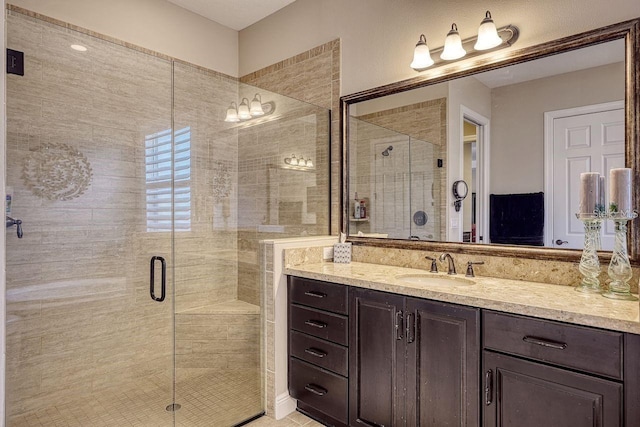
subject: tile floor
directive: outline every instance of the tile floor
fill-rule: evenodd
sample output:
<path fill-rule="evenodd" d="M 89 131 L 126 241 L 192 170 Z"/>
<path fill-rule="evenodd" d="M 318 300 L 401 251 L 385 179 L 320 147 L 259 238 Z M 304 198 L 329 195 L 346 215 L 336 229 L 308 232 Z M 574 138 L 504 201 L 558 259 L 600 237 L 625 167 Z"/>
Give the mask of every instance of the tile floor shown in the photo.
<path fill-rule="evenodd" d="M 163 377 L 153 377 L 136 382 L 136 387 L 120 389 L 110 389 L 79 398 L 71 402 L 9 418 L 8 427 L 48 427 L 52 426 L 79 427 L 173 427 L 173 414 L 164 409 L 171 400 L 171 382 Z M 182 404 L 182 408 L 175 413 L 175 425 L 179 427 L 206 427 L 231 426 L 262 410 L 261 397 L 255 390 L 260 390 L 260 379 L 254 372 L 210 371 L 190 378 L 176 388 L 176 401 Z M 310 424 L 298 415 L 281 424 L 270 424 L 262 418 L 256 421 L 256 426 L 311 426 L 320 424 Z"/>
<path fill-rule="evenodd" d="M 251 427 L 297 427 L 301 426 L 308 427 L 321 427 L 323 425 L 309 418 L 298 412 L 294 412 L 282 420 L 275 420 L 266 416 L 259 419 L 248 424 Z"/>

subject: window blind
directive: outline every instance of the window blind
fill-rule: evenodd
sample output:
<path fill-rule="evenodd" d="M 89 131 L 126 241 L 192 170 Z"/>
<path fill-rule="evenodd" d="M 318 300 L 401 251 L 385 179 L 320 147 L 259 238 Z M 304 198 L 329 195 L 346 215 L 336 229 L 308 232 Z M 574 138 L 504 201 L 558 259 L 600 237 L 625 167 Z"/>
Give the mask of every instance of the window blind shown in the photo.
<path fill-rule="evenodd" d="M 191 203 L 190 180 L 191 176 L 191 139 L 190 126 L 175 132 L 173 143 L 176 148 L 172 147 L 171 130 L 167 130 L 154 134 L 146 136 L 145 143 L 146 209 L 147 231 L 172 231 L 172 190 L 173 192 L 173 223 L 176 231 L 190 231 Z"/>

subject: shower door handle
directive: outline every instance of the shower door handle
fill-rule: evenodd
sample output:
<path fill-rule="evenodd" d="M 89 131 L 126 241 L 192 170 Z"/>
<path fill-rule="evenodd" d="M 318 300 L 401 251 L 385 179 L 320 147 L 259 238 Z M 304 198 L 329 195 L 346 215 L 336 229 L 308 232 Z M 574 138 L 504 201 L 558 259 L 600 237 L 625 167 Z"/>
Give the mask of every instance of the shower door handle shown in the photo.
<path fill-rule="evenodd" d="M 166 289 L 166 262 L 164 258 L 160 256 L 152 256 L 150 264 L 150 293 L 151 299 L 155 301 L 160 302 L 164 301 L 165 297 Z M 160 297 L 155 297 L 155 262 L 160 260 L 161 266 L 161 292 Z"/>

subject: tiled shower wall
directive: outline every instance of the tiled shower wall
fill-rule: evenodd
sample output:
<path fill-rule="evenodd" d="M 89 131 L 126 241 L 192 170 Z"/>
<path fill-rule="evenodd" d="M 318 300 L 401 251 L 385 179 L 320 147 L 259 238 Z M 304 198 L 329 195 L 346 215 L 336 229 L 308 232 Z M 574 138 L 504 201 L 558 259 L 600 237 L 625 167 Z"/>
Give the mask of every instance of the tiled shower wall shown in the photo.
<path fill-rule="evenodd" d="M 447 102 L 446 97 L 358 116 L 350 121 L 351 140 L 356 142 L 350 149 L 350 161 L 358 172 L 350 177 L 350 189 L 349 201 L 355 197 L 354 191 L 358 192 L 359 197 L 370 197 L 370 212 L 375 202 L 372 187 L 372 174 L 371 167 L 373 156 L 371 145 L 373 141 L 398 136 L 406 136 L 411 142 L 411 190 L 415 204 L 412 200 L 411 212 L 406 212 L 406 218 L 411 219 L 412 213 L 418 210 L 424 210 L 428 215 L 428 221 L 425 228 L 415 233 L 432 240 L 440 241 L 445 239 L 446 225 L 445 217 L 446 213 L 446 151 L 447 139 L 446 122 Z M 384 233 L 384 230 L 372 229 L 370 223 L 351 223 L 350 224 L 350 235 L 361 231 L 365 233 Z M 442 159 L 442 167 L 438 166 L 437 159 Z M 420 201 L 425 201 L 424 205 L 418 206 Z M 425 194 L 419 195 L 420 190 Z"/>
<path fill-rule="evenodd" d="M 180 383 L 203 373 L 203 368 L 259 370 L 258 336 L 260 295 L 257 278 L 257 239 L 276 236 L 302 234 L 326 234 L 329 222 L 329 116 L 326 109 L 245 85 L 230 77 L 168 58 L 50 19 L 13 7 L 8 14 L 8 46 L 25 52 L 26 76 L 8 76 L 8 185 L 13 188 L 13 216 L 24 220 L 25 237 L 19 240 L 11 229 L 7 241 L 7 391 L 9 416 L 113 388 L 118 393 L 142 383 L 143 378 L 170 392 L 163 400 L 170 402 L 173 376 L 173 315 L 176 325 L 177 399 L 185 393 Z M 169 131 L 173 125 L 176 131 L 189 130 L 189 224 L 173 233 L 149 229 L 147 199 L 149 180 L 145 141 L 155 134 Z M 222 122 L 228 105 L 242 96 L 252 97 L 256 91 L 277 105 L 275 114 L 249 123 L 233 124 Z M 167 301 L 160 305 L 149 298 L 149 259 L 156 254 L 165 257 L 168 265 Z M 88 185 L 78 197 L 49 199 L 40 182 L 42 176 L 71 187 L 84 178 Z M 327 53 L 323 47 L 304 57 L 311 62 L 290 64 L 321 70 L 316 77 L 328 74 L 330 92 L 335 89 L 334 66 L 322 67 Z M 293 154 L 313 159 L 314 170 L 283 169 L 283 159 Z M 261 406 L 259 373 L 255 378 L 256 410 Z M 90 48 L 85 54 L 72 51 L 68 46 L 78 42 Z M 332 65 L 337 57 L 338 42 L 328 45 Z M 315 93 L 324 94 L 326 86 L 309 75 L 319 85 Z M 228 301 L 232 305 L 217 308 L 215 304 Z M 203 339 L 205 329 L 216 332 Z"/>
<path fill-rule="evenodd" d="M 239 220 L 238 245 L 240 256 L 238 267 L 238 298 L 255 304 L 259 295 L 260 283 L 258 256 L 258 241 L 265 239 L 274 239 L 301 236 L 324 235 L 329 233 L 329 219 L 333 234 L 338 233 L 340 201 L 339 202 L 340 162 L 339 101 L 340 91 L 340 40 L 335 40 L 240 78 L 240 81 L 331 110 L 331 143 L 326 136 L 327 118 L 314 114 L 306 118 L 300 117 L 284 120 L 279 125 L 240 129 L 239 134 L 239 199 L 252 204 L 239 207 Z M 284 158 L 293 155 L 311 157 L 317 173 L 280 169 Z M 269 203 L 279 202 L 279 218 L 269 214 L 273 207 L 261 202 L 274 185 L 278 181 L 279 195 L 277 199 L 270 197 Z M 304 212 L 299 205 L 300 197 L 293 192 L 300 192 L 300 182 L 307 191 Z M 278 142 L 277 146 L 261 143 L 269 135 Z M 256 220 L 249 225 L 243 225 L 242 220 L 246 216 Z M 269 229 L 260 225 L 284 225 L 282 229 Z M 332 207 L 329 212 L 329 190 L 331 194 Z M 333 185 L 329 188 L 329 169 Z"/>
<path fill-rule="evenodd" d="M 25 77 L 7 75 L 7 185 L 13 188 L 12 215 L 23 220 L 24 237 L 19 240 L 11 229 L 7 236 L 7 410 L 9 416 L 106 388 L 154 376 L 170 378 L 172 346 L 172 305 L 158 304 L 149 299 L 149 260 L 152 255 L 163 255 L 171 264 L 170 233 L 146 232 L 145 137 L 171 128 L 171 63 L 167 60 L 86 36 L 10 11 L 7 17 L 7 46 L 25 52 Z M 84 54 L 70 50 L 69 45 L 80 42 L 89 48 Z M 80 184 L 88 178 L 88 187 Z"/>

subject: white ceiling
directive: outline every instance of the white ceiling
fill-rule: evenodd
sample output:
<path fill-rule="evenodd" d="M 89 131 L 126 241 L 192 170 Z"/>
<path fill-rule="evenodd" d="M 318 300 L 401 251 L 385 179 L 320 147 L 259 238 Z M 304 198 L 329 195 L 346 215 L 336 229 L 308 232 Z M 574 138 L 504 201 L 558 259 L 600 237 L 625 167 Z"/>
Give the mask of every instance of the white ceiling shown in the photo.
<path fill-rule="evenodd" d="M 296 0 L 167 0 L 172 3 L 233 29 L 239 31 L 268 16 Z"/>

